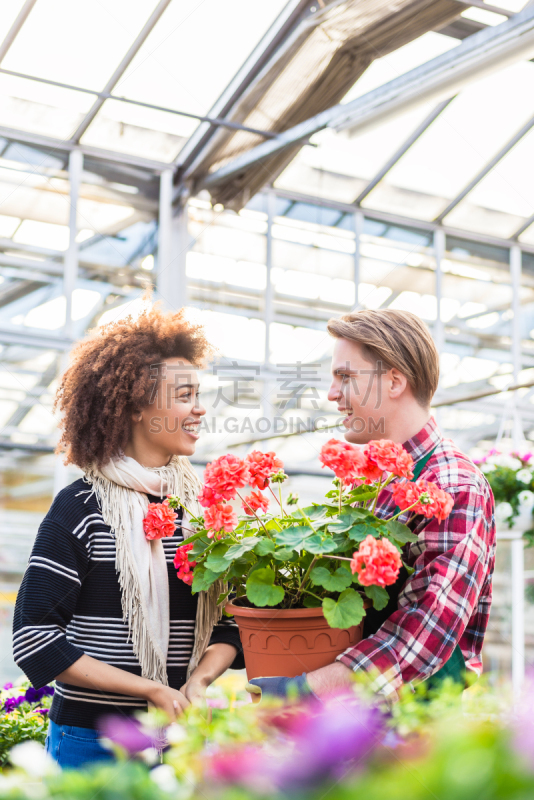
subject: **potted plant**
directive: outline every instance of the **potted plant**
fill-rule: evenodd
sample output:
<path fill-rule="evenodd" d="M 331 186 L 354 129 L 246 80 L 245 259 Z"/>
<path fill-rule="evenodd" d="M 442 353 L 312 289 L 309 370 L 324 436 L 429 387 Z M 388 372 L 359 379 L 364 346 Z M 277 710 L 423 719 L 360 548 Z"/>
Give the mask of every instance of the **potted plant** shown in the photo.
<path fill-rule="evenodd" d="M 282 501 L 281 485 L 286 479 L 281 460 L 273 453 L 252 452 L 244 458 L 226 454 L 207 465 L 199 502 L 205 509 L 203 517 L 190 514 L 194 532 L 176 552 L 177 576 L 191 585 L 193 592 L 207 590 L 218 579 L 228 586 L 218 599 L 236 619 L 240 631 L 248 677 L 301 674 L 332 662 L 337 654 L 361 639 L 365 609 L 372 603 L 377 610 L 386 606 L 389 596 L 386 587 L 396 582 L 401 565 L 403 546 L 418 539 L 407 526 L 397 519 L 408 510 L 427 516 L 447 517 L 453 505 L 452 497 L 428 481 L 409 482 L 413 476 L 411 456 L 400 445 L 387 440 L 372 441 L 362 448 L 332 439 L 321 450 L 320 461 L 334 472 L 333 486 L 322 501 L 303 508 L 292 494 Z M 389 519 L 381 519 L 374 514 L 379 493 L 396 479 L 392 492 L 399 511 Z M 178 497 L 169 497 L 170 507 L 182 505 Z M 231 502 L 239 499 L 243 513 L 239 515 Z M 250 494 L 242 493 L 246 486 L 252 486 Z"/>
<path fill-rule="evenodd" d="M 520 453 L 520 452 L 503 453 L 493 448 L 485 457 L 475 462 L 484 474 L 490 485 L 493 492 L 496 506 L 495 511 L 498 532 L 505 533 L 510 530 L 523 533 L 530 547 L 534 544 L 534 458 L 531 452 Z"/>

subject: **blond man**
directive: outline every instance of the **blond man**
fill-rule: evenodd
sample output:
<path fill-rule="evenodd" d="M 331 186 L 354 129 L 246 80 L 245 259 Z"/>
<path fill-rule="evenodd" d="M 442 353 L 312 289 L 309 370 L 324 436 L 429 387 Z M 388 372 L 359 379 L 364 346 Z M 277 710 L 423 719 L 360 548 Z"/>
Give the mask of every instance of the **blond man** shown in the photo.
<path fill-rule="evenodd" d="M 389 439 L 402 444 L 414 460 L 415 477 L 432 481 L 455 498 L 451 514 L 442 522 L 417 515 L 409 524 L 419 541 L 406 546 L 403 558 L 409 569 L 403 569 L 395 586 L 390 588 L 390 603 L 381 613 L 371 609 L 366 616 L 363 641 L 338 656 L 335 663 L 294 679 L 258 679 L 253 682 L 269 693 L 286 694 L 290 688 L 322 695 L 349 684 L 352 672 L 365 672 L 373 677 L 377 691 L 394 697 L 403 683 L 427 681 L 434 684 L 448 676 L 462 683 L 466 673 L 481 675 L 481 651 L 490 611 L 495 554 L 494 500 L 488 482 L 470 459 L 441 434 L 429 408 L 439 380 L 439 355 L 426 325 L 412 313 L 386 309 L 358 311 L 328 322 L 328 332 L 336 339 L 332 362 L 332 383 L 328 397 L 344 415 L 345 439 L 359 445 L 374 439 Z M 391 484 L 379 493 L 376 514 L 389 518 L 395 511 Z M 405 523 L 410 517 L 409 512 L 399 518 Z"/>

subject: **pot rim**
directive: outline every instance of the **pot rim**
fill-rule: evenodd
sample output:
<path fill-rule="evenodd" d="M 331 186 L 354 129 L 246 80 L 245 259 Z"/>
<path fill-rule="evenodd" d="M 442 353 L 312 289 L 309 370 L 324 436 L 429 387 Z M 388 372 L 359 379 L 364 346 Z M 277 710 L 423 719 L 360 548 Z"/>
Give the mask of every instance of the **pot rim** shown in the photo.
<path fill-rule="evenodd" d="M 240 616 L 266 618 L 275 617 L 284 618 L 324 616 L 322 607 L 294 609 L 258 608 L 253 608 L 242 606 L 237 606 L 230 602 L 225 607 L 226 613 L 231 613 L 236 616 Z"/>

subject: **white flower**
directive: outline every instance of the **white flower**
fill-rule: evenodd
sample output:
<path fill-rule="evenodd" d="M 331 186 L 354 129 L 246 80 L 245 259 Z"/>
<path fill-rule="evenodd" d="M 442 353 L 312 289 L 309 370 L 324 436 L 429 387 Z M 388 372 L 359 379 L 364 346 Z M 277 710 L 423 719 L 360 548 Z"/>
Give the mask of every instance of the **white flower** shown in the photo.
<path fill-rule="evenodd" d="M 40 778 L 48 774 L 52 774 L 59 771 L 58 765 L 45 750 L 44 746 L 33 740 L 16 745 L 10 750 L 9 755 L 10 762 L 15 766 L 24 770 L 31 776 L 35 778 Z"/>
<path fill-rule="evenodd" d="M 502 454 L 495 458 L 495 462 L 497 466 L 506 467 L 510 469 L 516 470 L 520 470 L 522 467 L 522 463 L 519 459 L 506 454 Z"/>
<path fill-rule="evenodd" d="M 167 741 L 170 745 L 174 745 L 178 744 L 187 739 L 187 731 L 183 726 L 175 722 L 167 727 L 166 732 Z"/>
<path fill-rule="evenodd" d="M 529 490 L 523 490 L 519 495 L 520 505 L 526 507 L 529 511 L 534 505 L 534 493 Z"/>
<path fill-rule="evenodd" d="M 532 472 L 528 469 L 524 468 L 519 470 L 516 474 L 517 480 L 524 484 L 530 485 L 532 478 Z"/>
<path fill-rule="evenodd" d="M 159 788 L 162 791 L 169 794 L 175 795 L 179 792 L 180 787 L 173 769 L 169 764 L 162 764 L 152 769 L 150 775 L 151 779 Z"/>
<path fill-rule="evenodd" d="M 488 473 L 492 471 L 496 468 L 496 464 L 492 461 L 488 460 L 480 465 L 480 469 L 484 474 Z"/>
<path fill-rule="evenodd" d="M 507 502 L 501 502 L 496 505 L 495 512 L 495 516 L 498 521 L 502 522 L 508 518 L 512 514 L 513 510 L 511 504 Z"/>

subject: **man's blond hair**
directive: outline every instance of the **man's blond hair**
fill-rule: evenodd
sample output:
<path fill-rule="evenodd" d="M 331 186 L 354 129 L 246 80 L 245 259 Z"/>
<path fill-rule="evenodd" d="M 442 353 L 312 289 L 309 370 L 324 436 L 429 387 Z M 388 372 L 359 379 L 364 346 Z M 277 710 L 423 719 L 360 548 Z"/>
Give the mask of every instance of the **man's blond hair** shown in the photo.
<path fill-rule="evenodd" d="M 372 363 L 380 361 L 386 369 L 395 368 L 405 376 L 418 403 L 425 408 L 429 406 L 438 385 L 439 377 L 439 354 L 428 328 L 422 320 L 411 312 L 388 309 L 352 311 L 338 319 L 331 319 L 327 324 L 327 330 L 334 338 L 343 338 L 356 342 L 361 346 L 364 358 Z"/>

